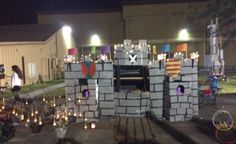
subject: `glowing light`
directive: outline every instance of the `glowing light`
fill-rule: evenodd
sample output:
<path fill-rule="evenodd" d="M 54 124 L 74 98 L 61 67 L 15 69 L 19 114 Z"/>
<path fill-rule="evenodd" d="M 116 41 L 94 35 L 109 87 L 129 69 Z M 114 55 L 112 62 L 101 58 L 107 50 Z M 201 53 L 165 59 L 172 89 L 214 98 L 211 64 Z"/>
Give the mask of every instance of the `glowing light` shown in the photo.
<path fill-rule="evenodd" d="M 178 35 L 178 40 L 181 41 L 186 41 L 190 40 L 190 37 L 187 29 L 184 29 L 180 30 L 180 31 Z"/>
<path fill-rule="evenodd" d="M 91 45 L 94 46 L 100 46 L 101 45 L 101 41 L 100 37 L 96 34 L 94 34 L 93 36 L 92 34 L 90 41 L 91 41 Z"/>
<path fill-rule="evenodd" d="M 92 122 L 90 123 L 91 129 L 95 129 L 96 127 L 96 126 L 95 122 Z"/>
<path fill-rule="evenodd" d="M 72 46 L 72 38 L 71 34 L 72 30 L 70 26 L 65 26 L 62 28 L 62 32 L 64 40 L 66 47 L 67 48 L 71 48 Z"/>

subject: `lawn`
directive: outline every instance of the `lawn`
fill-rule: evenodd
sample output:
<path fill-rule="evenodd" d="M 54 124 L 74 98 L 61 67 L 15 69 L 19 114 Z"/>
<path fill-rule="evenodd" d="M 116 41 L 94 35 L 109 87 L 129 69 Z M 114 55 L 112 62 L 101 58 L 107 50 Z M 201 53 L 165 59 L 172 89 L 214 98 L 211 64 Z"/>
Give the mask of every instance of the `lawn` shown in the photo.
<path fill-rule="evenodd" d="M 64 79 L 59 79 L 61 80 L 54 80 L 43 82 L 45 83 L 35 84 L 25 85 L 21 87 L 20 95 L 22 93 L 30 92 L 38 89 L 39 89 L 51 86 L 57 84 L 64 82 Z M 13 95 L 10 90 L 8 90 L 10 91 L 3 95 L 6 97 L 10 97 L 13 96 Z"/>
<path fill-rule="evenodd" d="M 221 93 L 225 94 L 230 93 L 236 93 L 236 79 L 231 76 L 229 76 L 227 82 L 225 79 L 224 81 L 220 80 L 219 83 L 219 87 L 222 88 Z M 206 80 L 208 78 L 205 76 L 199 76 L 198 78 L 200 82 L 202 82 Z"/>

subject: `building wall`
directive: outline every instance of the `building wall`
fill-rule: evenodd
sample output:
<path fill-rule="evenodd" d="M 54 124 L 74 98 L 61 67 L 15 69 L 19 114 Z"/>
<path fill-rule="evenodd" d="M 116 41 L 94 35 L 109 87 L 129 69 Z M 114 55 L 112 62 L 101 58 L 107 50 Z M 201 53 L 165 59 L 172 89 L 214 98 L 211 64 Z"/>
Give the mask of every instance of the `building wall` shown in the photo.
<path fill-rule="evenodd" d="M 73 33 L 75 41 L 77 47 L 89 46 L 89 41 L 92 34 L 96 33 L 100 35 L 104 44 L 109 44 L 111 45 L 119 43 L 123 43 L 123 39 L 131 39 L 137 44 L 139 39 L 147 39 L 149 44 L 158 46 L 159 48 L 165 43 L 170 43 L 174 52 L 176 48 L 176 45 L 183 42 L 177 41 L 177 36 L 179 31 L 183 28 L 187 28 L 190 34 L 191 40 L 186 42 L 189 44 L 189 48 L 188 53 L 195 51 L 199 51 L 200 58 L 199 59 L 199 65 L 203 66 L 204 55 L 208 52 L 209 48 L 209 44 L 207 30 L 207 24 L 211 22 L 202 22 L 197 24 L 188 19 L 194 16 L 205 8 L 206 4 L 205 2 L 196 2 L 192 3 L 184 3 L 150 4 L 124 4 L 121 12 L 77 13 L 66 13 L 62 14 L 44 13 L 38 15 L 38 20 L 39 24 L 67 24 L 73 26 Z M 234 57 L 231 57 L 232 53 L 229 45 L 225 50 L 225 65 L 236 65 Z"/>
<path fill-rule="evenodd" d="M 121 12 L 99 12 L 97 13 L 81 13 L 57 14 L 39 14 L 38 17 L 38 23 L 41 24 L 67 24 L 72 27 L 73 35 L 74 36 L 77 47 L 87 46 L 90 45 L 90 37 L 94 34 L 98 34 L 102 40 L 102 44 L 113 44 L 118 42 L 122 42 L 124 37 L 124 28 L 122 20 L 122 16 Z"/>
<path fill-rule="evenodd" d="M 4 73 L 8 76 L 6 80 L 10 83 L 11 81 L 11 77 L 12 73 L 11 66 L 14 65 L 18 65 L 22 70 L 22 57 L 24 57 L 25 65 L 25 76 L 26 84 L 36 83 L 38 79 L 39 75 L 41 75 L 44 81 L 55 79 L 60 76 L 61 72 L 59 71 L 63 69 L 63 56 L 67 54 L 65 53 L 67 52 L 65 47 L 63 47 L 63 41 L 58 41 L 56 37 L 57 34 L 54 34 L 54 35 L 44 42 L 10 42 L 0 43 L 0 64 L 4 64 L 6 68 L 6 73 Z M 5 80 L 1 80 L 1 85 L 5 84 Z M 58 48 L 58 55 L 57 52 L 57 45 L 61 45 Z M 34 71 L 35 73 L 30 72 L 30 69 Z M 59 37 L 61 36 L 60 32 L 58 32 Z"/>

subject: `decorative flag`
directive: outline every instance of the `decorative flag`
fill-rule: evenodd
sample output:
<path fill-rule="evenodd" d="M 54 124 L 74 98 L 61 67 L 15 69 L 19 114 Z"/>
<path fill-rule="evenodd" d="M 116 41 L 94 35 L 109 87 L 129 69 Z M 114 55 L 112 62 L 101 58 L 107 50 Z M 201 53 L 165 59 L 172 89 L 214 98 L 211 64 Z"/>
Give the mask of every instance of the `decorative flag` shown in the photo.
<path fill-rule="evenodd" d="M 170 52 L 170 44 L 164 44 L 162 47 L 162 51 L 163 53 Z"/>
<path fill-rule="evenodd" d="M 91 62 L 92 61 L 85 61 L 81 63 L 81 69 L 83 77 L 88 79 L 92 78 L 95 74 L 96 70 L 96 66 L 95 61 Z"/>
<path fill-rule="evenodd" d="M 96 47 L 94 47 L 96 46 L 92 47 L 91 52 L 91 54 L 96 54 Z"/>
<path fill-rule="evenodd" d="M 100 49 L 101 53 L 102 54 L 106 54 L 111 52 L 111 47 L 109 46 L 105 46 L 101 47 L 101 51 Z"/>
<path fill-rule="evenodd" d="M 181 60 L 177 59 L 172 59 L 174 60 L 167 60 L 166 66 L 167 74 L 171 77 L 177 77 L 179 75 L 181 68 Z"/>
<path fill-rule="evenodd" d="M 78 53 L 78 49 L 76 48 L 71 48 L 69 49 L 68 50 L 68 55 L 77 55 Z"/>
<path fill-rule="evenodd" d="M 187 52 L 187 49 L 188 47 L 186 43 L 182 43 L 184 44 L 177 45 L 177 50 L 175 51 L 180 52 Z"/>
<path fill-rule="evenodd" d="M 157 54 L 157 50 L 156 46 L 153 46 L 152 49 L 153 54 Z"/>

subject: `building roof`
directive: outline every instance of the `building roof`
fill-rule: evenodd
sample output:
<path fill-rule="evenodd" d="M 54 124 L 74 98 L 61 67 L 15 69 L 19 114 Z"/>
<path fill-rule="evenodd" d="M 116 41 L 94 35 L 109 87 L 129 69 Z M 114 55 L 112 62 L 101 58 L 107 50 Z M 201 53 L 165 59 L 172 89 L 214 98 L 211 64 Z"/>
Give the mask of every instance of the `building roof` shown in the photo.
<path fill-rule="evenodd" d="M 122 5 L 138 5 L 153 4 L 161 4 L 176 3 L 185 3 L 200 2 L 207 2 L 210 0 L 123 0 L 122 3 Z"/>
<path fill-rule="evenodd" d="M 10 25 L 0 26 L 0 42 L 39 42 L 45 41 L 48 39 L 56 32 L 61 28 L 61 26 L 55 25 L 44 25 L 31 24 L 27 25 Z"/>

